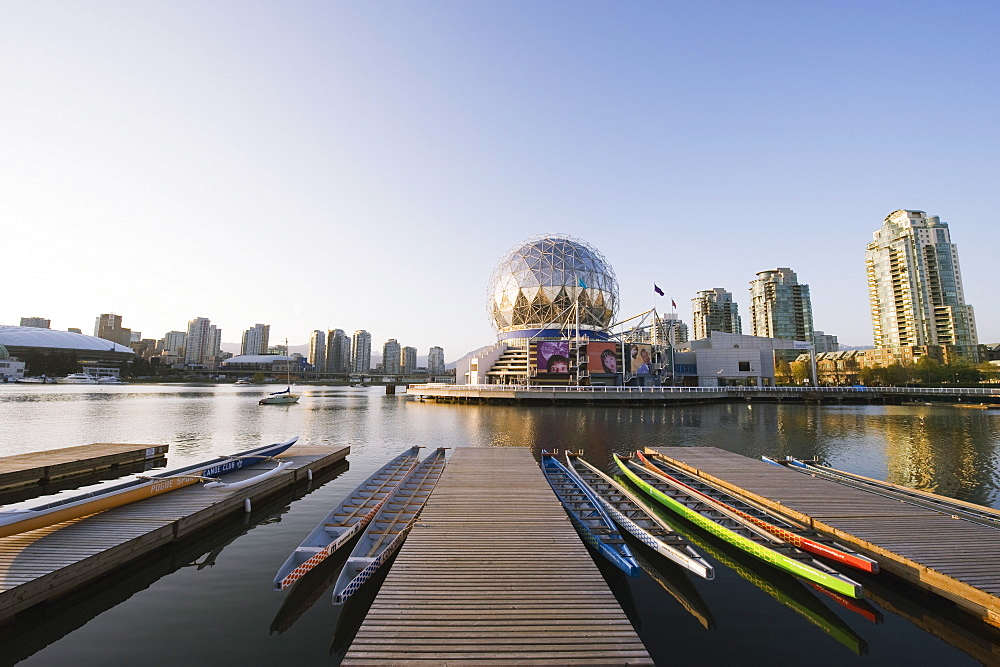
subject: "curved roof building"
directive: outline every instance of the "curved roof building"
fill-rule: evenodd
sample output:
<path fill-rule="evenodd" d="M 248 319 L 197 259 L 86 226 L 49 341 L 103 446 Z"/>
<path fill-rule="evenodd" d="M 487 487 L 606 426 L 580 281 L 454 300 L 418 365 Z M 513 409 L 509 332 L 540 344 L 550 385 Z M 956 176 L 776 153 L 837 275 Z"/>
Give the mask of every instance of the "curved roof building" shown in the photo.
<path fill-rule="evenodd" d="M 603 330 L 612 323 L 617 311 L 619 297 L 617 279 L 609 263 L 598 250 L 584 241 L 563 235 L 543 235 L 530 238 L 510 249 L 495 267 L 488 287 L 488 310 L 499 339 L 565 336 L 567 329 L 575 330 L 578 308 L 580 330 L 593 338 L 604 338 Z"/>
<path fill-rule="evenodd" d="M 72 354 L 76 360 L 85 366 L 106 365 L 118 366 L 134 358 L 135 354 L 130 348 L 107 340 L 87 335 L 35 327 L 9 326 L 0 325 L 0 344 L 14 357 L 24 360 L 26 355 L 35 354 Z"/>

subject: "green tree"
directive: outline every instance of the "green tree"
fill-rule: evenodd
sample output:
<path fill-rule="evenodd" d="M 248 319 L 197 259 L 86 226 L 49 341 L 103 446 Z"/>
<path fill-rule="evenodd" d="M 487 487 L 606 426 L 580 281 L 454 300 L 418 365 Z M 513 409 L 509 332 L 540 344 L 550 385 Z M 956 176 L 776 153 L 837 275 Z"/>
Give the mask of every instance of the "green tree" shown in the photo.
<path fill-rule="evenodd" d="M 946 377 L 946 372 L 944 366 L 936 360 L 927 356 L 923 356 L 917 360 L 914 366 L 914 375 L 917 381 L 925 385 L 934 385 L 942 383 Z"/>
<path fill-rule="evenodd" d="M 802 384 L 811 378 L 810 366 L 809 362 L 803 361 L 793 361 L 790 366 L 790 372 L 792 377 L 797 384 Z"/>

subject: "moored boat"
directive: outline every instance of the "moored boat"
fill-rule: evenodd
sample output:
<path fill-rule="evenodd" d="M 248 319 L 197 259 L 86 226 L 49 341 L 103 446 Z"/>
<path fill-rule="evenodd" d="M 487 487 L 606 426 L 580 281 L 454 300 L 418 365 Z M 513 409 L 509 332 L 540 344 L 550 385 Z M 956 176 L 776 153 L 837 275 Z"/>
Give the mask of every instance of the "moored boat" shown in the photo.
<path fill-rule="evenodd" d="M 98 384 L 98 379 L 85 373 L 74 373 L 54 380 L 58 383 L 67 384 Z"/>
<path fill-rule="evenodd" d="M 630 480 L 668 509 L 719 538 L 776 567 L 856 599 L 863 594 L 861 585 L 772 534 L 752 524 L 707 498 L 693 493 L 687 488 L 656 475 L 628 457 L 622 457 L 614 454 L 615 462 Z"/>
<path fill-rule="evenodd" d="M 149 476 L 143 476 L 135 480 L 40 505 L 0 510 L 0 538 L 64 522 L 141 500 L 205 481 L 217 481 L 218 477 L 275 457 L 290 448 L 298 440 L 297 436 L 284 442 L 263 446 L 205 462 Z"/>
<path fill-rule="evenodd" d="M 542 452 L 542 468 L 544 475 L 584 541 L 621 570 L 631 577 L 637 577 L 641 571 L 639 566 L 621 535 L 618 531 L 612 518 L 606 513 L 599 498 L 581 483 L 580 479 L 559 462 L 553 454 Z"/>
<path fill-rule="evenodd" d="M 417 464 L 420 447 L 412 447 L 393 459 L 373 474 L 350 493 L 326 516 L 292 553 L 279 569 L 274 579 L 274 590 L 282 590 L 292 584 L 330 556 L 366 527 L 409 471 Z"/>
<path fill-rule="evenodd" d="M 646 449 L 649 457 L 637 451 L 636 456 L 651 472 L 668 477 L 694 492 L 722 505 L 739 516 L 777 536 L 790 544 L 803 550 L 869 573 L 879 573 L 879 567 L 876 561 L 817 532 L 758 506 L 747 500 L 736 496 L 700 478 L 696 478 L 675 466 L 654 451 Z"/>
<path fill-rule="evenodd" d="M 687 541 L 653 513 L 637 496 L 578 455 L 567 452 L 567 468 L 591 491 L 598 497 L 607 513 L 620 526 L 656 552 L 701 577 L 710 580 L 714 578 L 714 569 Z"/>
<path fill-rule="evenodd" d="M 359 539 L 341 572 L 333 591 L 333 602 L 338 605 L 343 604 L 389 560 L 402 544 L 444 469 L 446 448 L 439 448 L 410 470 L 371 520 Z"/>
<path fill-rule="evenodd" d="M 259 405 L 288 404 L 297 403 L 300 397 L 298 394 L 291 393 L 289 385 L 285 390 L 271 393 L 267 396 L 259 400 Z"/>

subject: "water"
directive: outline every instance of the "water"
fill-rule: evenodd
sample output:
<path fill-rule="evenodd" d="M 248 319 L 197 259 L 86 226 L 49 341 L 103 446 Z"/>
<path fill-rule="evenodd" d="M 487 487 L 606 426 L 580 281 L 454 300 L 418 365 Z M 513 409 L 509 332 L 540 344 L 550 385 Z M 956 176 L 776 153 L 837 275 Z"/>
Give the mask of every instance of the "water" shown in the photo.
<path fill-rule="evenodd" d="M 645 446 L 715 446 L 746 455 L 817 457 L 836 467 L 1000 508 L 1000 414 L 929 406 L 825 406 L 740 404 L 655 408 L 532 407 L 439 405 L 384 395 L 381 388 L 304 388 L 298 406 L 257 406 L 266 388 L 159 386 L 0 386 L 0 456 L 96 442 L 170 444 L 170 467 L 300 435 L 305 442 L 351 446 L 350 468 L 288 495 L 257 507 L 251 517 L 236 516 L 204 536 L 162 551 L 62 601 L 34 611 L 0 629 L 0 664 L 50 665 L 177 664 L 217 662 L 243 664 L 335 663 L 364 613 L 364 600 L 340 612 L 321 583 L 337 569 L 328 568 L 307 587 L 277 594 L 269 589 L 276 568 L 330 507 L 380 465 L 409 446 L 509 446 L 542 449 L 584 449 L 589 460 L 608 465 L 611 454 Z M 693 578 L 643 550 L 656 575 L 629 580 L 607 566 L 601 569 L 655 660 L 661 664 L 777 663 L 978 664 L 1000 656 L 1000 638 L 939 600 L 884 576 L 866 578 L 851 572 L 871 593 L 868 608 L 852 611 L 790 577 L 709 542 L 699 548 L 716 567 L 717 578 L 711 583 Z"/>

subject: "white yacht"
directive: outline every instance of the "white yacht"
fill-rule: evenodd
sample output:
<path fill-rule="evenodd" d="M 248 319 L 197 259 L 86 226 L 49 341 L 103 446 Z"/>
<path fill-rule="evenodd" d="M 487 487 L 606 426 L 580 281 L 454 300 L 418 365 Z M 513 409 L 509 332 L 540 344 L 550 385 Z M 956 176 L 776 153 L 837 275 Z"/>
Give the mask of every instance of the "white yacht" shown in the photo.
<path fill-rule="evenodd" d="M 61 378 L 56 378 L 56 383 L 77 384 L 98 384 L 98 379 L 85 373 L 74 373 Z"/>

